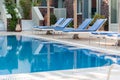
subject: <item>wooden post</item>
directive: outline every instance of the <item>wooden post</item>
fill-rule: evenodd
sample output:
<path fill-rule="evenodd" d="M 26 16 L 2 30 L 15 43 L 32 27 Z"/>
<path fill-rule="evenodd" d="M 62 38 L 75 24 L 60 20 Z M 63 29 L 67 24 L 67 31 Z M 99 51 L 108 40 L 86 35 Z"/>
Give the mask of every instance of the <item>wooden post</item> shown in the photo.
<path fill-rule="evenodd" d="M 47 0 L 47 26 L 50 26 L 50 0 Z"/>
<path fill-rule="evenodd" d="M 74 0 L 73 6 L 74 14 L 74 28 L 77 28 L 77 0 Z"/>
<path fill-rule="evenodd" d="M 74 28 L 77 28 L 77 0 L 74 0 L 73 5 L 74 17 Z M 73 39 L 79 39 L 78 34 L 74 34 L 73 37 Z"/>
<path fill-rule="evenodd" d="M 47 26 L 50 26 L 50 0 L 47 0 Z M 51 31 L 47 31 L 46 35 L 47 33 L 47 35 L 52 34 Z"/>
<path fill-rule="evenodd" d="M 120 33 L 120 8 L 118 8 L 118 18 L 119 16 L 118 21 L 118 33 Z M 120 46 L 120 40 L 118 38 L 117 42 L 117 46 Z M 120 0 L 118 0 L 118 7 L 120 7 Z"/>

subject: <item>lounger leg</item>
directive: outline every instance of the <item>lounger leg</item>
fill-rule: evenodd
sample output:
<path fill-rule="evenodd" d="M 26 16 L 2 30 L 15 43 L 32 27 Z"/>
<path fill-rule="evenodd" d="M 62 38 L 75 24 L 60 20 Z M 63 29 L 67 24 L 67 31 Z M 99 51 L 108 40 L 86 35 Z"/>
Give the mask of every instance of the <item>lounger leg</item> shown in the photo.
<path fill-rule="evenodd" d="M 34 34 L 34 30 L 32 30 L 32 34 Z"/>
<path fill-rule="evenodd" d="M 90 44 L 90 40 L 92 37 L 92 35 L 91 37 L 89 33 L 89 46 Z"/>
<path fill-rule="evenodd" d="M 100 37 L 96 37 L 98 38 L 99 45 L 100 47 Z"/>
<path fill-rule="evenodd" d="M 103 38 L 105 41 L 105 49 L 106 47 L 106 37 L 103 37 Z"/>
<path fill-rule="evenodd" d="M 62 32 L 60 32 L 61 34 L 62 39 L 63 37 Z"/>
<path fill-rule="evenodd" d="M 117 45 L 120 46 L 120 40 L 117 40 Z"/>
<path fill-rule="evenodd" d="M 63 38 L 64 38 L 63 33 L 61 31 L 62 37 Z"/>
<path fill-rule="evenodd" d="M 107 47 L 106 42 L 107 42 L 107 38 L 105 38 L 105 49 Z"/>
<path fill-rule="evenodd" d="M 119 41 L 117 36 L 116 39 L 115 47 L 117 50 L 117 46 L 120 46 L 120 39 Z"/>
<path fill-rule="evenodd" d="M 53 30 L 53 38 L 55 38 L 55 32 Z"/>

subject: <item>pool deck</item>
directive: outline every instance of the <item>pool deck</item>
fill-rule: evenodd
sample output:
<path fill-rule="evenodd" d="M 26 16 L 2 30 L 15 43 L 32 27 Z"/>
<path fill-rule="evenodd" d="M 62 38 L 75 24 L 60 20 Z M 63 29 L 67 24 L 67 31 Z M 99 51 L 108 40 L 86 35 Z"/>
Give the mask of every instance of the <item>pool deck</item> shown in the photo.
<path fill-rule="evenodd" d="M 107 79 L 109 70 L 111 67 L 111 66 L 95 68 L 83 69 L 66 70 L 60 71 L 41 72 L 39 73 L 23 74 L 7 75 L 2 75 L 0 76 L 0 80 L 116 80 L 114 79 L 119 80 L 120 78 L 120 66 L 116 65 L 113 65 L 112 68 L 111 72 L 110 79 Z M 111 46 L 115 44 L 116 40 L 108 39 L 104 40 L 106 39 L 95 38 L 91 37 L 89 39 L 89 34 L 87 33 L 82 33 L 79 35 L 80 39 L 72 39 L 72 35 L 70 34 L 59 34 L 51 35 L 47 35 L 43 32 L 39 34 L 38 33 L 36 34 L 34 33 L 33 35 L 32 31 L 28 31 L 24 32 L 0 32 L 0 35 L 22 35 L 31 37 L 40 38 L 45 38 L 43 39 L 54 41 L 63 43 L 76 46 L 78 48 L 89 48 L 97 50 L 102 52 L 106 52 L 110 54 L 113 54 L 120 55 L 120 47 L 116 46 Z"/>

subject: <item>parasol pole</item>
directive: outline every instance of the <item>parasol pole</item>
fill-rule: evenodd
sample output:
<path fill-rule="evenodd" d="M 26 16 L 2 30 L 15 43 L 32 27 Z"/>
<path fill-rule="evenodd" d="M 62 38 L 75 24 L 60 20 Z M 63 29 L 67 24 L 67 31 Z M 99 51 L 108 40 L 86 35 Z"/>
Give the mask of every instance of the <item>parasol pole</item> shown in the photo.
<path fill-rule="evenodd" d="M 47 26 L 50 26 L 50 0 L 47 0 Z"/>
<path fill-rule="evenodd" d="M 73 5 L 74 17 L 74 28 L 77 28 L 77 0 L 74 0 Z"/>

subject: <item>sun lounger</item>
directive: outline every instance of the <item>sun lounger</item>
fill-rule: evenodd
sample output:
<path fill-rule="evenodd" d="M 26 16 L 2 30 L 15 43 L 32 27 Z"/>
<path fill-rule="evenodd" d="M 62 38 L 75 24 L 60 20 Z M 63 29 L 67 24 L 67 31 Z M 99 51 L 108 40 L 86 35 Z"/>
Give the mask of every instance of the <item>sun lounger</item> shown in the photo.
<path fill-rule="evenodd" d="M 80 33 L 78 32 L 93 32 L 99 30 L 103 25 L 106 21 L 106 19 L 98 19 L 91 27 L 86 30 L 77 29 L 68 31 L 66 31 L 71 33 L 72 31 L 72 33 L 76 32 Z M 63 32 L 67 32 L 65 31 L 63 30 Z"/>
<path fill-rule="evenodd" d="M 73 19 L 71 18 L 67 18 L 63 23 L 54 27 L 44 27 L 42 28 L 38 27 L 37 30 L 45 31 L 49 31 L 52 30 L 50 31 L 57 30 L 62 30 L 66 27 L 71 23 Z"/>
<path fill-rule="evenodd" d="M 60 25 L 54 28 L 55 31 L 60 31 L 67 27 L 72 21 L 74 19 L 70 18 L 68 18 L 61 24 L 63 25 Z"/>
<path fill-rule="evenodd" d="M 61 24 L 65 21 L 65 18 L 59 18 L 55 24 L 50 26 L 35 26 L 32 28 L 38 28 L 36 29 L 41 28 L 41 29 L 44 28 L 55 27 Z"/>
<path fill-rule="evenodd" d="M 93 37 L 102 38 L 106 38 L 104 37 L 108 35 L 119 34 L 117 32 L 105 31 L 99 31 L 95 32 L 91 32 L 91 35 L 89 36 Z"/>
<path fill-rule="evenodd" d="M 105 37 L 105 39 L 111 39 L 116 41 L 115 45 L 120 46 L 120 34 L 118 33 L 114 34 L 107 34 Z"/>
<path fill-rule="evenodd" d="M 82 25 L 81 23 L 77 29 L 82 30 L 86 29 L 89 25 L 91 23 L 92 19 L 86 19 L 86 20 L 82 22 Z M 65 28 L 64 30 L 65 32 L 69 31 L 76 30 L 75 28 Z"/>
<path fill-rule="evenodd" d="M 113 45 L 118 45 L 119 47 L 120 43 L 120 34 L 117 32 L 105 31 L 101 31 L 103 32 L 93 32 L 91 33 L 91 37 L 93 37 L 93 36 L 98 38 L 105 39 L 105 43 L 105 45 L 107 41 L 106 40 L 109 39 L 117 41 L 114 43 L 116 44 L 110 44 Z"/>
<path fill-rule="evenodd" d="M 108 35 L 119 34 L 117 32 L 105 31 L 100 31 L 98 32 L 93 32 L 90 34 L 97 35 L 101 35 L 99 36 L 104 35 Z"/>

